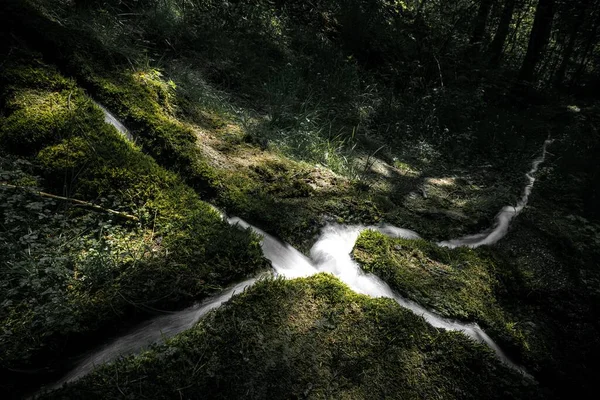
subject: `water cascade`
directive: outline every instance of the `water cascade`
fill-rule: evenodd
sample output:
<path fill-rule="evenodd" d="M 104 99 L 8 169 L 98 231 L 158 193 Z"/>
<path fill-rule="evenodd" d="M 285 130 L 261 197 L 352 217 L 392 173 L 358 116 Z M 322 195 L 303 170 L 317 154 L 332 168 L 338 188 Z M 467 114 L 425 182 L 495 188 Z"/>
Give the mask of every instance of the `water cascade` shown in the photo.
<path fill-rule="evenodd" d="M 102 111 L 104 115 L 104 119 L 105 123 L 109 124 L 116 128 L 125 138 L 132 142 L 135 142 L 135 139 L 128 129 L 109 111 L 103 106 L 97 103 L 95 103 Z"/>
<path fill-rule="evenodd" d="M 361 232 L 370 229 L 392 237 L 400 237 L 408 239 L 418 239 L 419 235 L 413 231 L 388 225 L 374 226 L 347 226 L 336 224 L 330 224 L 324 227 L 320 236 L 310 251 L 310 259 L 288 244 L 280 241 L 263 231 L 236 217 L 228 218 L 221 213 L 228 223 L 246 229 L 250 229 L 262 237 L 261 244 L 264 256 L 271 262 L 275 274 L 289 279 L 308 276 L 321 272 L 331 273 L 356 292 L 374 297 L 385 297 L 394 299 L 398 304 L 424 318 L 428 323 L 437 328 L 462 332 L 469 337 L 490 347 L 505 364 L 527 375 L 523 369 L 510 361 L 494 341 L 475 323 L 465 323 L 442 317 L 416 303 L 397 294 L 383 281 L 375 275 L 363 272 L 358 264 L 352 259 L 350 254 Z M 73 381 L 92 371 L 95 366 L 112 361 L 122 355 L 134 353 L 145 347 L 190 328 L 209 311 L 217 308 L 237 293 L 252 285 L 257 279 L 253 278 L 242 282 L 199 304 L 175 313 L 157 317 L 142 324 L 131 332 L 108 343 L 82 357 L 77 366 L 51 388 L 56 388 L 64 383 Z M 528 181 L 523 194 L 517 205 L 504 207 L 496 217 L 494 227 L 481 233 L 438 243 L 439 246 L 454 248 L 463 246 L 472 248 L 495 243 L 506 235 L 511 220 L 522 211 L 526 205 L 535 181 L 534 175 L 545 158 L 547 146 L 553 141 L 547 139 L 543 146 L 541 156 L 533 161 L 532 168 L 526 175 Z M 133 141 L 133 136 L 108 110 L 100 106 L 105 116 L 105 121 L 112 125 L 128 139 Z"/>
<path fill-rule="evenodd" d="M 365 230 L 374 230 L 392 237 L 401 237 L 407 239 L 419 239 L 418 235 L 413 231 L 388 225 L 378 226 L 347 226 L 336 224 L 330 224 L 324 227 L 320 236 L 310 251 L 310 260 L 304 256 L 291 246 L 280 242 L 275 238 L 237 218 L 229 218 L 228 222 L 244 228 L 249 228 L 263 237 L 262 248 L 264 256 L 271 261 L 276 274 L 288 278 L 307 276 L 320 272 L 331 273 L 356 292 L 374 297 L 384 297 L 393 299 L 401 306 L 424 318 L 428 323 L 437 328 L 462 332 L 469 337 L 490 347 L 505 364 L 525 374 L 524 370 L 509 360 L 496 343 L 475 323 L 465 323 L 442 317 L 432 312 L 415 302 L 400 296 L 391 289 L 388 284 L 375 275 L 364 272 L 351 256 L 351 252 L 361 232 Z"/>
<path fill-rule="evenodd" d="M 191 327 L 208 312 L 217 308 L 227 301 L 235 294 L 254 284 L 257 279 L 253 278 L 237 284 L 227 289 L 218 295 L 207 299 L 201 303 L 180 311 L 160 316 L 143 323 L 125 335 L 109 341 L 98 348 L 80 357 L 76 367 L 49 388 L 55 389 L 66 383 L 74 381 L 89 373 L 97 366 L 138 351 L 160 341 L 173 336 Z"/>

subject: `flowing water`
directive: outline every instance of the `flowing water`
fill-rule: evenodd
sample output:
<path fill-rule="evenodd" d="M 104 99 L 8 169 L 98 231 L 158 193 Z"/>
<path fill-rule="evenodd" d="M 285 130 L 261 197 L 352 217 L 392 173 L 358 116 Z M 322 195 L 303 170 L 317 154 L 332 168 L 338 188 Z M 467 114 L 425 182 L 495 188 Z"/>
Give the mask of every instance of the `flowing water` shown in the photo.
<path fill-rule="evenodd" d="M 506 206 L 496 215 L 494 227 L 478 234 L 470 235 L 461 238 L 445 241 L 438 243 L 439 246 L 451 248 L 462 247 L 468 247 L 475 248 L 484 245 L 490 245 L 496 243 L 507 234 L 510 222 L 514 218 L 523 210 L 527 203 L 535 182 L 534 174 L 537 172 L 540 164 L 544 162 L 547 152 L 547 148 L 553 141 L 549 139 L 544 142 L 542 149 L 542 155 L 533 161 L 531 170 L 526 174 L 527 182 L 522 196 L 515 206 Z"/>
<path fill-rule="evenodd" d="M 134 142 L 135 140 L 133 136 L 127 128 L 109 111 L 103 106 L 97 103 L 94 104 L 99 107 L 102 111 L 104 115 L 104 119 L 105 123 L 109 124 L 115 127 L 122 135 L 126 137 L 129 141 Z"/>
<path fill-rule="evenodd" d="M 125 335 L 110 341 L 93 351 L 81 357 L 78 362 L 76 367 L 49 388 L 54 389 L 60 387 L 62 384 L 76 380 L 92 371 L 97 366 L 114 360 L 122 356 L 134 353 L 152 344 L 173 336 L 192 327 L 200 318 L 210 311 L 217 308 L 227 301 L 235 294 L 254 284 L 257 279 L 253 278 L 232 286 L 218 295 L 207 299 L 203 302 L 178 312 L 157 317 L 143 323 Z"/>
<path fill-rule="evenodd" d="M 263 231 L 236 217 L 228 218 L 221 213 L 229 224 L 252 230 L 263 238 L 261 244 L 264 256 L 271 262 L 275 274 L 289 279 L 308 276 L 321 272 L 331 273 L 356 292 L 374 297 L 385 297 L 393 299 L 401 306 L 424 318 L 428 323 L 437 328 L 462 332 L 469 337 L 490 347 L 505 364 L 527 375 L 523 369 L 509 360 L 496 343 L 475 323 L 465 323 L 442 317 L 416 303 L 397 294 L 383 281 L 375 275 L 363 272 L 360 267 L 352 258 L 350 254 L 361 232 L 368 229 L 377 231 L 389 236 L 410 239 L 419 239 L 419 235 L 413 231 L 388 225 L 370 226 L 329 224 L 323 228 L 320 236 L 310 251 L 310 259 L 288 244 L 280 241 Z M 199 304 L 175 313 L 157 317 L 140 325 L 129 333 L 111 341 L 82 357 L 76 367 L 50 389 L 56 388 L 64 383 L 73 381 L 92 371 L 95 366 L 112 361 L 121 356 L 132 353 L 190 328 L 209 311 L 217 308 L 233 296 L 256 282 L 255 278 L 242 282 Z M 439 246 L 453 248 L 463 246 L 472 248 L 495 243 L 506 235 L 511 220 L 522 211 L 526 205 L 535 181 L 534 175 L 545 158 L 547 146 L 553 141 L 547 139 L 543 146 L 541 156 L 533 161 L 531 170 L 525 175 L 528 181 L 523 194 L 517 205 L 504 207 L 496 217 L 494 227 L 481 233 L 438 243 Z M 105 115 L 105 121 L 114 126 L 130 140 L 134 137 L 108 110 L 100 106 Z"/>

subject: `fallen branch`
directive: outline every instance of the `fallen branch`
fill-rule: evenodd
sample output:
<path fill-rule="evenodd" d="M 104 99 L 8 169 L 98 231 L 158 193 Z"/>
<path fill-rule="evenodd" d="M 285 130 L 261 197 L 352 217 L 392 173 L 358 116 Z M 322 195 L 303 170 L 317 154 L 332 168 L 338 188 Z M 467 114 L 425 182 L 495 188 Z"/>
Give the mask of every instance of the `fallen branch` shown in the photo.
<path fill-rule="evenodd" d="M 4 183 L 0 183 L 0 187 L 19 190 L 20 189 L 39 196 L 41 197 L 54 199 L 73 203 L 98 212 L 103 212 L 115 215 L 128 220 L 135 221 L 139 221 L 139 218 L 133 215 L 101 207 L 95 204 L 88 202 L 72 198 L 60 196 L 40 191 L 30 188 L 12 185 Z"/>
<path fill-rule="evenodd" d="M 437 64 L 439 75 L 440 82 L 440 86 L 443 88 L 444 87 L 443 76 L 440 63 L 438 58 L 437 58 L 435 54 L 433 56 Z"/>

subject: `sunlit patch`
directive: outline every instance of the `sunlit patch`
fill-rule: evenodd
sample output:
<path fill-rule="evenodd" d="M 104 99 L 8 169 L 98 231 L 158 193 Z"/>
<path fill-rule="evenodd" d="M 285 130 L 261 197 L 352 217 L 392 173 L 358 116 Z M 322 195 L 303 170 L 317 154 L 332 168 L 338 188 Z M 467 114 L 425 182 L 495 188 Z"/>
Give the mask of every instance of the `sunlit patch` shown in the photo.
<path fill-rule="evenodd" d="M 445 177 L 441 178 L 428 178 L 426 179 L 426 183 L 430 185 L 441 186 L 446 187 L 451 186 L 455 186 L 456 184 L 456 178 L 450 177 Z"/>
<path fill-rule="evenodd" d="M 401 161 L 394 157 L 394 167 L 403 175 L 411 177 L 416 177 L 420 175 L 420 171 L 419 171 L 415 169 L 410 165 L 406 163 Z"/>

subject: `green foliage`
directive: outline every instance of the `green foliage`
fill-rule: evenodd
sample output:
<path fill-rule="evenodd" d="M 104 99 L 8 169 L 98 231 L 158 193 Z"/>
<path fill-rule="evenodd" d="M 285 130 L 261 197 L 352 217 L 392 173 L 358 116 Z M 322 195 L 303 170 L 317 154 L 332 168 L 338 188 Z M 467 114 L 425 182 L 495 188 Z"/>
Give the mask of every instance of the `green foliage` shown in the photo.
<path fill-rule="evenodd" d="M 480 56 L 473 56 L 469 42 L 476 2 L 330 0 L 317 2 L 269 1 L 106 0 L 100 1 L 8 0 L 0 12 L 0 148 L 3 166 L 0 182 L 71 196 L 140 217 L 139 227 L 61 203 L 48 203 L 25 191 L 3 188 L 2 254 L 10 254 L 9 262 L 2 264 L 4 300 L 2 349 L 8 356 L 3 368 L 45 366 L 58 358 L 68 337 L 74 352 L 118 320 L 140 317 L 145 308 L 174 308 L 264 266 L 256 237 L 228 228 L 196 193 L 307 251 L 324 220 L 373 224 L 382 219 L 417 231 L 427 238 L 444 239 L 486 228 L 500 205 L 513 204 L 523 185 L 523 175 L 548 133 L 557 140 L 548 169 L 542 168 L 528 209 L 517 218 L 510 233 L 493 253 L 440 250 L 423 242 L 399 244 L 408 251 L 394 249 L 392 242 L 374 237 L 362 256 L 400 291 L 449 316 L 480 321 L 509 352 L 517 353 L 546 386 L 563 389 L 571 397 L 589 387 L 598 353 L 598 228 L 597 107 L 569 97 L 570 111 L 555 112 L 554 106 L 531 107 L 531 102 L 558 104 L 562 97 L 530 88 L 515 93 L 513 78 L 526 50 L 535 4 L 518 3 L 504 51 L 503 70 L 488 70 L 484 50 L 496 27 L 502 3 L 492 10 Z M 560 2 L 556 30 L 538 74 L 547 82 L 566 57 L 568 80 L 595 69 L 595 13 L 579 13 L 593 1 L 571 14 L 569 2 Z M 393 396 L 380 387 L 402 390 L 362 366 L 376 365 L 366 356 L 344 364 L 348 354 L 359 354 L 371 345 L 350 328 L 334 340 L 349 340 L 353 347 L 342 348 L 333 368 L 307 366 L 307 377 L 327 375 L 315 397 L 336 397 L 357 375 L 375 377 L 364 392 Z M 76 84 L 22 49 L 34 47 L 123 120 L 135 135 L 138 147 L 127 142 L 102 122 L 102 114 Z M 273 358 L 273 369 L 245 369 L 240 355 L 256 347 L 262 331 L 243 331 L 249 338 L 239 338 L 233 328 L 218 327 L 241 343 L 235 366 L 258 382 L 290 366 Z M 434 380 L 417 376 L 403 387 L 450 387 L 450 381 L 464 382 L 457 359 L 442 363 Z M 311 396 L 306 377 L 301 387 L 273 384 L 272 394 Z M 397 359 L 410 358 L 410 370 L 422 370 L 422 348 L 412 353 L 405 351 L 389 363 L 397 376 Z M 466 397 L 469 393 L 441 390 L 405 392 L 408 397 Z M 360 182 L 351 181 L 284 157 L 321 165 Z M 590 52 L 565 57 L 570 32 L 575 32 L 575 48 Z M 342 393 L 351 399 L 365 395 L 362 388 Z M 399 319 L 394 314 L 386 321 L 397 328 Z M 255 394 L 271 391 L 257 382 Z M 275 353 L 284 355 L 289 343 L 284 342 Z M 429 359 L 446 359 L 441 349 Z M 397 332 L 404 341 L 413 331 Z M 328 330 L 329 320 L 314 325 Z M 593 78 L 585 90 L 593 93 Z M 468 363 L 477 364 L 478 352 Z M 338 293 L 334 284 L 325 290 Z"/>

